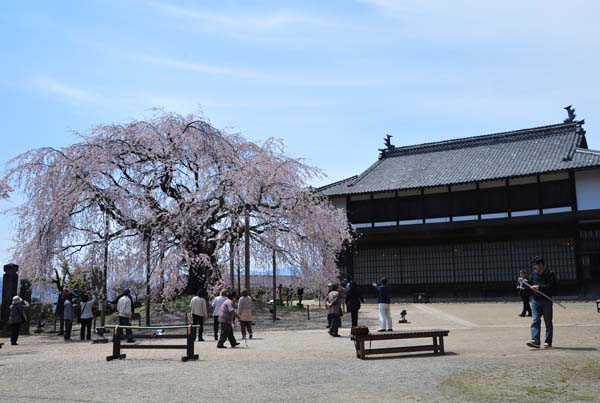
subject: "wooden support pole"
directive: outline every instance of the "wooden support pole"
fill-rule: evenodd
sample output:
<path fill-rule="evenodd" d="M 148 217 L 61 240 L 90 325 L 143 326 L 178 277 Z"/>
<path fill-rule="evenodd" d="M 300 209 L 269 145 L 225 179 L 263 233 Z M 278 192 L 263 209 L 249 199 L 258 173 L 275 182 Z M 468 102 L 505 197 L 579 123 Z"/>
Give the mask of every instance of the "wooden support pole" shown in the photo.
<path fill-rule="evenodd" d="M 246 209 L 244 220 L 244 224 L 245 226 L 244 230 L 245 252 L 245 288 L 250 291 L 250 235 L 250 217 L 248 209 Z"/>
<path fill-rule="evenodd" d="M 146 316 L 146 326 L 150 326 L 151 319 L 150 315 L 151 293 L 150 281 L 151 275 L 151 256 L 150 252 L 151 246 L 151 236 L 148 235 L 146 241 Z"/>
<path fill-rule="evenodd" d="M 272 319 L 274 323 L 277 319 L 276 315 L 277 307 L 277 281 L 276 276 L 277 274 L 276 249 L 273 249 L 272 256 L 272 267 L 273 271 L 272 276 L 272 285 L 273 289 L 272 290 L 273 298 Z"/>

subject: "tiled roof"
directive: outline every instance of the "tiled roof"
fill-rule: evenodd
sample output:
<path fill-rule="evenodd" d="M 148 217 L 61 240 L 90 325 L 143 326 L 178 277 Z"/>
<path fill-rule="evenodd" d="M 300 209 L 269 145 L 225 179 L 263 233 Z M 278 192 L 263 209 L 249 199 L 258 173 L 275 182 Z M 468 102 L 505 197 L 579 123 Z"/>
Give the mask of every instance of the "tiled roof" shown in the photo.
<path fill-rule="evenodd" d="M 582 121 L 507 132 L 396 148 L 384 150 L 380 159 L 360 175 L 325 186 L 320 189 L 324 195 L 331 196 L 439 186 L 524 176 L 536 174 L 600 166 L 600 151 L 588 150 Z"/>

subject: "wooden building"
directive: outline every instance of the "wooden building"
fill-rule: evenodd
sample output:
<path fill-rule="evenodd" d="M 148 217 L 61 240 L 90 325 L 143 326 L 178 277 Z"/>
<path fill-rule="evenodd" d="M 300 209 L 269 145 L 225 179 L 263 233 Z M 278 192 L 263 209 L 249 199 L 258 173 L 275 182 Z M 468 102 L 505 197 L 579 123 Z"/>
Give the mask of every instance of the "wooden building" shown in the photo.
<path fill-rule="evenodd" d="M 360 235 L 353 248 L 343 259 L 344 270 L 362 286 L 385 276 L 398 292 L 429 292 L 463 297 L 513 293 L 519 269 L 530 269 L 530 260 L 540 254 L 559 277 L 562 293 L 585 295 L 600 289 L 600 152 L 588 149 L 583 121 L 575 121 L 572 113 L 562 124 L 411 146 L 395 147 L 388 137 L 377 161 L 361 174 L 320 188 L 335 206 L 346 210 L 350 222 Z"/>

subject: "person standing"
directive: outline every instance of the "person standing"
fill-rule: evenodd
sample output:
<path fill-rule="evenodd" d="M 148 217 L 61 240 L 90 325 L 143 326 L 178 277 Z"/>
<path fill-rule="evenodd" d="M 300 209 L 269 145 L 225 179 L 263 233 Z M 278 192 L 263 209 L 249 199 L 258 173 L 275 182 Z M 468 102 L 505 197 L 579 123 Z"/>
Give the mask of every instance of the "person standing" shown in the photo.
<path fill-rule="evenodd" d="M 69 293 L 66 298 L 64 304 L 63 318 L 64 320 L 64 341 L 70 341 L 71 337 L 72 327 L 75 314 L 74 315 L 74 310 L 72 301 L 75 295 Z"/>
<path fill-rule="evenodd" d="M 11 345 L 18 345 L 17 341 L 19 336 L 21 323 L 27 322 L 27 319 L 25 309 L 29 307 L 29 303 L 25 301 L 19 296 L 13 296 L 12 303 L 9 307 L 9 318 L 8 322 L 10 329 L 10 335 Z"/>
<path fill-rule="evenodd" d="M 80 341 L 91 340 L 91 330 L 93 318 L 94 317 L 93 310 L 93 306 L 96 300 L 93 295 L 91 299 L 87 292 L 82 295 L 80 303 L 81 312 L 80 315 L 80 322 L 81 326 L 80 333 Z"/>
<path fill-rule="evenodd" d="M 337 285 L 333 285 L 331 290 L 327 296 L 325 301 L 325 305 L 328 311 L 328 316 L 331 320 L 329 334 L 333 337 L 340 337 L 338 331 L 341 324 L 341 296 Z"/>
<path fill-rule="evenodd" d="M 59 331 L 57 335 L 64 335 L 64 303 L 69 292 L 64 288 L 60 293 L 57 299 L 55 311 L 55 320 L 58 319 L 59 321 Z M 56 329 L 56 327 L 53 328 Z"/>
<path fill-rule="evenodd" d="M 196 331 L 198 334 L 198 341 L 204 341 L 203 336 L 203 330 L 204 318 L 207 317 L 207 306 L 205 298 L 205 292 L 203 288 L 197 291 L 197 295 L 193 297 L 190 303 L 190 308 L 192 316 L 193 324 L 199 326 L 198 328 L 194 327 L 192 328 L 193 340 L 196 336 Z"/>
<path fill-rule="evenodd" d="M 117 300 L 118 322 L 118 326 L 131 326 L 131 320 L 133 315 L 132 300 L 130 296 L 130 290 L 127 288 L 125 288 L 121 297 Z M 127 343 L 134 343 L 133 334 L 131 329 L 127 327 L 126 332 Z M 122 329 L 118 329 L 119 336 L 123 335 Z"/>
<path fill-rule="evenodd" d="M 217 340 L 219 339 L 219 317 L 222 305 L 227 299 L 227 290 L 222 290 L 219 296 L 215 297 L 213 301 L 213 319 L 214 339 Z"/>
<path fill-rule="evenodd" d="M 277 298 L 282 305 L 283 302 L 283 285 L 280 283 L 277 288 Z"/>
<path fill-rule="evenodd" d="M 529 282 L 531 291 L 533 292 L 531 304 L 533 320 L 531 327 L 531 341 L 526 344 L 533 348 L 540 348 L 541 318 L 543 317 L 546 330 L 544 347 L 551 348 L 553 341 L 553 302 L 549 299 L 538 292 L 539 291 L 552 298 L 556 293 L 557 283 L 555 274 L 545 266 L 545 262 L 543 258 L 538 256 L 533 259 L 533 271 Z"/>
<path fill-rule="evenodd" d="M 304 293 L 304 289 L 303 287 L 299 287 L 297 288 L 298 306 L 301 306 L 302 304 Z"/>
<path fill-rule="evenodd" d="M 219 314 L 219 320 L 221 327 L 221 333 L 217 344 L 217 348 L 223 349 L 227 347 L 223 344 L 228 340 L 232 348 L 240 344 L 237 342 L 233 333 L 233 324 L 235 319 L 239 317 L 235 309 L 235 303 L 237 299 L 237 295 L 236 292 L 231 292 L 224 302 L 221 304 L 221 308 Z"/>
<path fill-rule="evenodd" d="M 361 307 L 361 303 L 364 303 L 364 299 L 361 293 L 358 289 L 357 285 L 355 281 L 350 281 L 346 289 L 346 296 L 345 300 L 346 304 L 347 312 L 350 312 L 351 316 L 351 326 L 353 327 L 358 326 L 358 313 Z"/>
<path fill-rule="evenodd" d="M 248 332 L 249 338 L 252 339 L 253 337 L 253 333 L 251 325 L 252 317 L 252 298 L 248 294 L 248 290 L 243 290 L 241 294 L 242 295 L 238 302 L 237 314 L 239 316 L 242 338 L 246 340 L 246 332 Z"/>
<path fill-rule="evenodd" d="M 387 286 L 387 278 L 383 277 L 378 284 L 373 282 L 373 285 L 376 289 L 378 293 L 378 301 L 379 317 L 380 327 L 377 332 L 393 331 L 392 326 L 392 319 L 390 309 L 391 300 L 390 299 Z"/>
<path fill-rule="evenodd" d="M 522 282 L 527 280 L 527 274 L 526 270 L 521 270 L 519 276 L 517 287 L 517 289 L 522 300 L 523 305 L 522 312 L 518 315 L 521 317 L 532 316 L 532 312 L 530 303 L 531 295 L 531 290 L 526 286 Z"/>
<path fill-rule="evenodd" d="M 287 287 L 286 296 L 286 305 L 289 306 L 290 306 L 292 302 L 293 292 L 292 294 L 292 289 L 291 287 Z"/>

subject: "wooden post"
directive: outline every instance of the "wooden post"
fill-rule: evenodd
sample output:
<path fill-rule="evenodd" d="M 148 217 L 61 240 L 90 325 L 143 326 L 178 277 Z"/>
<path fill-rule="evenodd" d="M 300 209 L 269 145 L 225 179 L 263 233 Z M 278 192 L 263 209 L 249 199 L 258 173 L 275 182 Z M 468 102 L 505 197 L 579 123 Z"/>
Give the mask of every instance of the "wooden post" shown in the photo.
<path fill-rule="evenodd" d="M 245 228 L 244 229 L 245 251 L 245 288 L 250 291 L 250 234 L 250 218 L 248 209 L 246 209 L 244 221 Z"/>
<path fill-rule="evenodd" d="M 108 263 L 109 243 L 109 218 L 107 213 L 105 213 L 105 224 L 103 237 L 104 237 L 103 271 L 102 288 L 102 298 L 100 302 L 101 316 L 101 326 L 104 327 L 105 326 L 106 312 L 106 307 L 108 299 L 107 290 Z"/>
<path fill-rule="evenodd" d="M 146 239 L 146 326 L 150 326 L 151 319 L 150 316 L 151 292 L 150 282 L 151 274 L 151 257 L 150 253 L 151 245 L 151 236 L 147 234 Z"/>
<path fill-rule="evenodd" d="M 233 240 L 230 240 L 229 245 L 230 243 L 230 282 L 231 288 L 235 290 L 235 280 L 234 276 L 235 266 L 235 245 Z M 238 289 L 238 294 L 242 291 Z"/>
<path fill-rule="evenodd" d="M 272 289 L 273 298 L 272 319 L 274 323 L 277 319 L 276 315 L 277 305 L 277 282 L 276 275 L 277 271 L 276 264 L 276 250 L 274 247 L 272 254 L 272 267 L 273 271 L 272 276 L 272 281 L 273 291 Z"/>
<path fill-rule="evenodd" d="M 310 320 L 310 305 L 307 304 L 307 320 Z"/>

